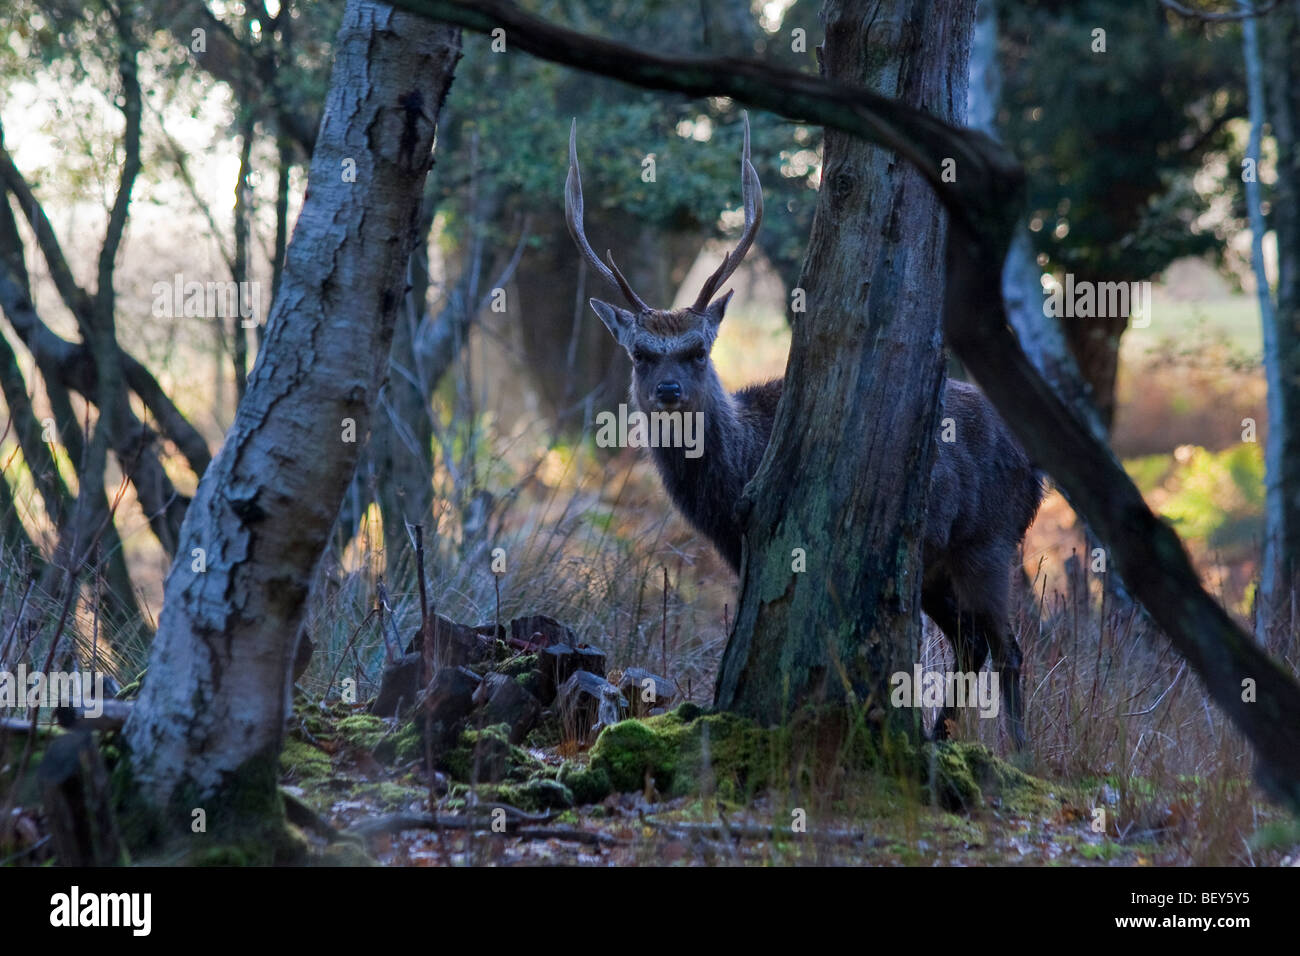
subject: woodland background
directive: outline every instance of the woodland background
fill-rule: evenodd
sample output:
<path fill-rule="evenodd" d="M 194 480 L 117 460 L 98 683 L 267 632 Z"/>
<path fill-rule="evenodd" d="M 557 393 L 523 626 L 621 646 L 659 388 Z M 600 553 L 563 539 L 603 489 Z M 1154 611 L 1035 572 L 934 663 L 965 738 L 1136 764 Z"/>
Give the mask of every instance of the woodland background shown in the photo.
<path fill-rule="evenodd" d="M 363 700 L 376 693 L 394 634 L 404 643 L 423 620 L 411 526 L 422 526 L 428 599 L 446 617 L 469 624 L 545 612 L 608 653 L 611 667 L 647 666 L 677 682 L 685 699 L 707 706 L 736 611 L 736 580 L 706 542 L 676 517 L 643 454 L 595 448 L 593 416 L 625 399 L 630 365 L 585 303 L 604 292 L 581 267 L 562 218 L 570 117 L 580 120 L 588 232 L 596 249 L 614 248 L 634 287 L 651 303 L 687 304 L 738 228 L 740 103 L 641 90 L 466 37 L 450 91 L 437 116 L 436 162 L 422 190 L 406 297 L 396 312 L 391 356 L 340 512 L 306 598 L 302 629 L 316 648 L 297 689 L 311 701 L 336 700 L 339 673 L 353 677 Z M 304 196 L 344 11 L 343 3 L 14 2 L 0 16 L 0 309 L 0 381 L 7 413 L 0 448 L 0 668 L 50 661 L 107 671 L 125 688 L 145 671 L 172 561 L 187 561 L 181 522 L 248 389 Z M 1287 88 L 1300 20 L 1289 2 L 1255 19 L 1205 20 L 1150 1 L 1006 2 L 978 4 L 966 121 L 995 135 L 1026 166 L 1027 200 L 1004 284 L 1014 327 L 1039 322 L 1046 277 L 1155 283 L 1151 322 L 1065 320 L 1038 355 L 1072 364 L 1104 436 L 1151 507 L 1179 532 L 1205 588 L 1293 676 L 1300 661 L 1290 567 L 1286 436 L 1270 430 L 1295 388 L 1282 386 L 1294 352 L 1294 225 L 1275 216 L 1297 173 L 1281 122 L 1297 118 Z M 1290 843 L 1259 841 L 1261 819 L 1277 815 L 1250 784 L 1251 751 L 1116 577 L 1089 569 L 1095 538 L 1054 489 L 1026 539 L 1015 624 L 1025 653 L 1032 747 L 1021 768 L 1086 791 L 1125 821 L 1121 832 L 1065 838 L 1026 850 L 989 836 L 998 856 L 1242 864 L 1282 857 Z M 754 155 L 768 207 L 761 235 L 743 270 L 713 358 L 730 388 L 782 375 L 790 346 L 791 294 L 800 281 L 822 173 L 823 128 L 750 109 Z M 522 5 L 550 22 L 670 55 L 744 55 L 816 76 L 820 2 L 556 0 Z M 233 317 L 156 315 L 154 283 L 187 280 L 257 282 L 261 323 L 249 329 Z M 927 623 L 919 654 L 936 666 L 948 651 Z M 971 720 L 965 735 L 1005 750 L 995 725 Z M 398 843 L 395 859 L 440 859 L 438 850 Z M 284 458 L 334 455 L 330 447 L 284 447 Z M 303 785 L 302 761 L 284 765 L 289 785 Z M 490 552 L 503 547 L 506 572 L 492 574 Z M 357 773 L 345 753 L 329 773 Z"/>

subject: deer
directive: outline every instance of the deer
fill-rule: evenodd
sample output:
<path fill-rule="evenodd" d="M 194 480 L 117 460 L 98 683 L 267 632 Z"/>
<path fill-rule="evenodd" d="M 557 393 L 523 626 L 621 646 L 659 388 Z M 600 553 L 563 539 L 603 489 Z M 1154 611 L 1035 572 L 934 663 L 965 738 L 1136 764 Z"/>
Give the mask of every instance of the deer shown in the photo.
<path fill-rule="evenodd" d="M 734 507 L 757 470 L 769 442 L 785 380 L 777 379 L 727 392 L 710 357 L 733 290 L 717 295 L 754 244 L 763 216 L 762 189 L 751 156 L 748 116 L 744 117 L 741 170 L 744 225 L 737 244 L 705 282 L 693 304 L 685 309 L 654 309 L 637 295 L 607 249 L 607 264 L 595 254 L 584 233 L 584 206 L 577 150 L 577 119 L 571 125 L 565 203 L 567 228 L 586 263 L 626 300 L 629 309 L 591 298 L 589 305 L 633 362 L 630 401 L 642 412 L 703 414 L 703 454 L 692 457 L 667 444 L 651 448 L 651 457 L 671 501 L 690 524 L 711 542 L 734 572 L 741 574 L 743 529 Z M 950 642 L 960 672 L 977 673 L 991 653 L 1015 750 L 1027 745 L 1021 679 L 1022 653 L 1010 625 L 1010 584 L 1020 545 L 1039 507 L 1043 495 L 1042 477 L 976 386 L 948 378 L 942 394 L 943 417 L 952 419 L 962 440 L 948 443 L 938 437 L 929 482 L 922 554 L 921 608 Z M 930 736 L 947 740 L 955 728 L 955 709 L 942 708 Z"/>

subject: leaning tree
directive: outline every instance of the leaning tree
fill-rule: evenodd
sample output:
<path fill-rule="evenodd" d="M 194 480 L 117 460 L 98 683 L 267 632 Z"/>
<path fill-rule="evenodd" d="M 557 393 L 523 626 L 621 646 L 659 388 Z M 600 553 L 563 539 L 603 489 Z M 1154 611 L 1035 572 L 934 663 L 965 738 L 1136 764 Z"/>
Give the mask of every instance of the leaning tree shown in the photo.
<path fill-rule="evenodd" d="M 460 32 L 368 0 L 349 0 L 340 28 L 331 85 L 312 160 L 308 193 L 296 227 L 261 351 L 226 441 L 201 481 L 181 529 L 180 555 L 169 574 L 148 676 L 124 733 L 139 795 L 161 812 L 170 829 L 187 828 L 193 808 L 205 807 L 210 831 L 236 826 L 241 806 L 275 806 L 278 760 L 289 701 L 289 669 L 310 580 L 339 511 L 387 364 L 396 315 L 405 293 L 405 269 L 414 244 L 421 191 L 429 170 L 436 123 L 460 52 Z"/>
<path fill-rule="evenodd" d="M 455 31 L 427 28 L 370 0 L 350 0 L 341 33 L 334 79 L 312 166 L 312 182 L 263 349 L 230 437 L 201 483 L 182 530 L 182 558 L 171 574 L 149 681 L 127 731 L 134 767 L 148 797 L 186 819 L 197 798 L 237 801 L 249 786 L 274 797 L 274 761 L 285 716 L 290 655 L 309 573 L 320 556 L 357 454 L 339 436 L 347 418 L 363 431 L 384 368 L 433 129 L 459 45 Z M 483 33 L 504 28 L 515 49 L 641 85 L 699 96 L 720 96 L 852 134 L 895 153 L 918 171 L 948 213 L 942 310 L 944 334 L 1031 454 L 1063 486 L 1107 546 L 1127 582 L 1257 750 L 1262 780 L 1277 794 L 1300 806 L 1300 754 L 1293 729 L 1300 724 L 1300 685 L 1256 646 L 1201 587 L 1175 533 L 1151 513 L 1113 455 L 1079 422 L 1028 362 L 1007 325 L 1000 292 L 1000 273 L 1021 206 L 1024 175 L 1014 156 L 982 134 L 958 128 L 934 115 L 868 90 L 744 60 L 664 57 L 556 27 L 500 0 L 399 0 L 397 6 Z M 778 676 L 787 662 L 753 639 L 762 615 L 733 635 L 749 668 Z M 750 515 L 751 562 L 766 567 L 765 542 L 786 545 L 756 507 Z M 830 351 L 821 376 L 855 375 L 860 350 Z M 828 476 L 810 468 L 795 474 L 792 496 L 818 497 Z M 824 623 L 787 616 L 786 631 L 804 649 L 817 646 L 809 632 Z M 847 633 L 859 608 L 827 596 L 836 633 Z M 196 572 L 183 556 L 195 548 L 206 549 L 207 571 Z M 355 160 L 356 183 L 339 183 L 339 168 Z M 797 427 L 787 414 L 780 428 Z"/>
<path fill-rule="evenodd" d="M 934 115 L 869 91 L 743 59 L 703 59 L 656 55 L 558 27 L 503 0 L 397 0 L 395 5 L 481 33 L 505 29 L 515 47 L 543 58 L 643 86 L 703 96 L 728 96 L 744 104 L 850 133 L 898 155 L 921 173 L 949 215 L 944 258 L 943 331 L 949 345 L 972 373 L 1032 458 L 1049 472 L 1107 547 L 1125 582 L 1255 748 L 1260 780 L 1272 794 L 1300 808 L 1300 755 L 1295 728 L 1300 725 L 1300 683 L 1278 663 L 1270 659 L 1203 588 L 1175 531 L 1154 515 L 1114 455 L 1066 405 L 1027 359 L 1007 321 L 1000 288 L 1003 264 L 1023 206 L 1025 174 L 1014 155 L 982 133 L 955 127 Z M 747 642 L 775 684 L 786 660 L 767 655 L 739 625 L 730 640 Z M 809 469 L 797 473 L 792 497 L 815 496 L 828 476 Z M 820 376 L 853 375 L 854 351 L 834 352 Z M 808 648 L 815 642 L 799 630 L 816 624 L 789 617 L 790 638 Z M 748 538 L 786 543 L 771 530 L 752 527 Z M 760 552 L 746 560 L 763 564 L 768 557 Z M 768 458 L 783 439 L 777 434 L 768 449 Z M 798 427 L 788 416 L 781 419 L 780 428 Z M 763 582 L 765 589 L 780 589 L 780 580 Z M 841 605 L 846 616 L 858 609 Z M 944 176 L 955 165 L 957 177 Z"/>

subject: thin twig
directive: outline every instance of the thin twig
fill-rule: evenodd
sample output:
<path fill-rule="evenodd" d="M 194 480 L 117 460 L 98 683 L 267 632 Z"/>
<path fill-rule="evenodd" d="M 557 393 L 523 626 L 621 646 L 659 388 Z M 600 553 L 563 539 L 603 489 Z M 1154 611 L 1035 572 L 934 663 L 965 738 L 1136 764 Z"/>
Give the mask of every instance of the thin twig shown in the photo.
<path fill-rule="evenodd" d="M 343 661 L 363 627 L 381 609 L 377 606 L 372 608 L 357 626 L 340 654 L 326 686 L 325 697 L 327 697 Z M 381 622 L 381 637 L 382 635 L 382 620 Z"/>

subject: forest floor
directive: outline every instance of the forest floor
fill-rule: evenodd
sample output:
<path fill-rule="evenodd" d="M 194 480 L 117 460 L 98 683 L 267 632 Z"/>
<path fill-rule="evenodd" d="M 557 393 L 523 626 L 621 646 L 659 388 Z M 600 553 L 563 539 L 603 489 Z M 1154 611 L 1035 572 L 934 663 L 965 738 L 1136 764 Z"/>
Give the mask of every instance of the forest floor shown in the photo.
<path fill-rule="evenodd" d="M 937 800 L 917 775 L 865 768 L 792 787 L 716 776 L 693 787 L 658 776 L 579 793 L 601 746 L 562 745 L 554 727 L 507 749 L 514 777 L 473 785 L 462 767 L 443 766 L 433 781 L 434 821 L 430 814 L 430 780 L 410 728 L 371 716 L 363 704 L 336 704 L 346 681 L 363 701 L 378 691 L 387 665 L 420 625 L 419 589 L 410 554 L 384 555 L 382 526 L 370 526 L 341 554 L 327 556 L 306 624 L 316 644 L 282 762 L 284 787 L 320 826 L 302 832 L 321 851 L 342 832 L 372 829 L 353 843 L 382 865 L 638 864 L 1115 865 L 1276 865 L 1300 861 L 1300 831 L 1251 782 L 1252 752 L 1150 621 L 1089 565 L 1090 543 L 1064 498 L 1052 492 L 1024 542 L 1023 564 L 1030 587 L 1017 587 L 1013 624 L 1022 649 L 1030 748 L 1016 758 L 1011 788 L 978 784 L 971 800 Z M 651 465 L 632 451 L 609 459 L 574 444 L 554 444 L 510 479 L 496 475 L 494 523 L 477 544 L 450 516 L 431 520 L 430 597 L 441 614 L 474 627 L 532 614 L 554 615 L 581 644 L 609 657 L 596 675 L 614 680 L 630 666 L 656 670 L 680 688 L 674 701 L 706 706 L 734 615 L 735 579 L 704 541 L 673 512 Z M 1263 379 L 1245 318 L 1194 341 L 1147 334 L 1127 337 L 1113 445 L 1150 504 L 1177 528 L 1207 586 L 1244 627 L 1248 625 L 1262 515 Z M 970 718 L 956 732 L 983 765 L 1010 751 L 997 722 Z M 929 625 L 917 657 L 927 670 L 951 669 L 950 649 Z M 116 665 L 118 681 L 126 685 L 146 664 L 144 647 Z M 1300 640 L 1268 650 L 1294 673 L 1300 673 Z M 488 548 L 500 545 L 508 555 L 508 574 L 489 573 Z M 498 463 L 506 458 L 490 443 L 482 454 Z M 728 756 L 713 748 L 713 772 Z M 507 808 L 505 821 L 489 819 L 492 809 Z"/>
<path fill-rule="evenodd" d="M 948 807 L 897 775 L 867 770 L 797 796 L 758 787 L 709 794 L 636 787 L 547 809 L 545 820 L 509 820 L 505 831 L 419 825 L 367 837 L 368 850 L 383 865 L 845 863 L 891 865 L 1276 865 L 1300 861 L 1300 833 L 1251 783 L 1252 753 L 1148 619 L 1090 569 L 1082 525 L 1059 494 L 1052 493 L 1023 545 L 1027 588 L 1018 588 L 1014 626 L 1022 648 L 1031 746 L 1015 763 L 1036 784 L 1032 801 L 989 791 L 967 805 Z M 439 611 L 470 625 L 527 612 L 552 614 L 609 655 L 610 668 L 646 667 L 672 677 L 686 701 L 707 704 L 735 601 L 734 578 L 668 506 L 651 466 L 633 456 L 601 461 L 557 445 L 531 472 L 496 534 L 510 553 L 510 573 L 494 583 L 490 575 L 439 573 Z M 1173 340 L 1153 329 L 1130 338 L 1121 377 L 1114 446 L 1149 503 L 1178 529 L 1209 590 L 1248 627 L 1262 509 L 1263 382 L 1248 322 Z M 418 759 L 380 760 L 328 728 L 315 728 L 297 743 L 321 751 L 286 763 L 285 785 L 337 830 L 429 812 L 428 780 Z M 375 689 L 385 642 L 363 619 L 372 607 L 373 552 L 366 552 L 310 625 L 324 654 L 309 676 L 312 696 L 330 695 L 330 678 L 353 672 L 358 688 Z M 531 738 L 523 743 L 534 778 L 591 762 L 590 751 Z M 437 813 L 454 817 L 500 797 L 500 789 L 441 779 L 436 786 Z M 419 626 L 411 571 L 383 565 L 403 637 Z M 1009 753 L 995 721 L 970 720 L 957 734 L 993 755 Z M 919 656 L 927 670 L 948 667 L 946 643 L 929 628 Z M 1269 649 L 1292 670 L 1300 670 L 1300 643 Z M 398 738 L 403 730 L 386 726 L 377 733 Z M 791 813 L 807 809 L 797 833 Z"/>
<path fill-rule="evenodd" d="M 329 827 L 359 839 L 374 862 L 387 866 L 494 865 L 585 865 L 1176 866 L 1223 858 L 1212 844 L 1228 835 L 1215 816 L 1224 813 L 1223 796 L 1210 781 L 1187 781 L 1173 794 L 1147 793 L 1136 813 L 1133 795 L 1102 779 L 1059 784 L 1028 776 L 973 743 L 944 745 L 937 760 L 960 754 L 980 781 L 958 806 L 928 787 L 886 771 L 865 769 L 844 774 L 817 797 L 782 796 L 764 789 L 729 800 L 699 792 L 658 794 L 651 779 L 642 792 L 612 793 L 589 805 L 518 808 L 499 802 L 503 788 L 467 786 L 439 772 L 434 781 L 437 826 L 431 817 L 428 776 L 418 758 L 387 763 L 374 757 L 386 749 L 356 729 L 378 725 L 344 718 L 350 730 L 313 721 L 315 746 L 296 741 L 286 752 L 283 790 L 312 808 Z M 1235 847 L 1236 861 L 1268 866 L 1300 864 L 1300 831 L 1242 781 L 1237 795 L 1250 803 L 1256 833 L 1248 845 Z M 523 748 L 522 755 L 538 777 L 565 777 L 565 765 L 588 765 L 591 753 L 565 756 L 559 747 Z M 718 755 L 719 785 L 725 773 L 726 756 Z"/>

